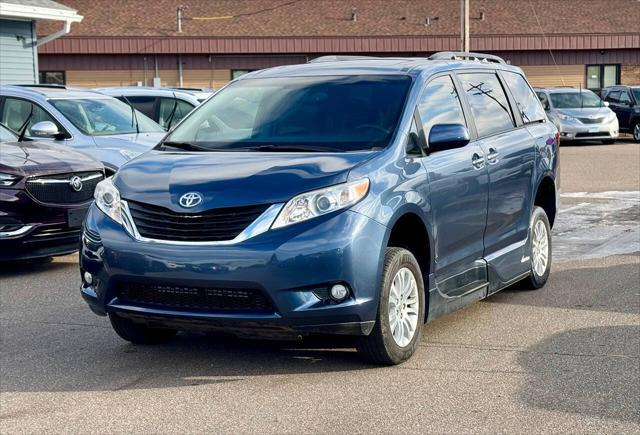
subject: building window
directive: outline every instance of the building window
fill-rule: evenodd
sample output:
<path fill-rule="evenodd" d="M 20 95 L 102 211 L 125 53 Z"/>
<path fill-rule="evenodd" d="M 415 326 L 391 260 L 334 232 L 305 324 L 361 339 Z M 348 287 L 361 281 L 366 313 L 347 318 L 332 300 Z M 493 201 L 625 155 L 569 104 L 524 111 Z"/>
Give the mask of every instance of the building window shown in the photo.
<path fill-rule="evenodd" d="M 620 64 L 611 64 L 609 65 L 587 65 L 586 70 L 586 88 L 593 90 L 598 90 L 608 86 L 619 84 L 620 80 Z"/>
<path fill-rule="evenodd" d="M 233 80 L 238 78 L 250 72 L 255 71 L 253 70 L 231 70 L 231 79 Z"/>
<path fill-rule="evenodd" d="M 65 71 L 40 71 L 39 74 L 39 84 L 48 84 L 65 85 Z"/>

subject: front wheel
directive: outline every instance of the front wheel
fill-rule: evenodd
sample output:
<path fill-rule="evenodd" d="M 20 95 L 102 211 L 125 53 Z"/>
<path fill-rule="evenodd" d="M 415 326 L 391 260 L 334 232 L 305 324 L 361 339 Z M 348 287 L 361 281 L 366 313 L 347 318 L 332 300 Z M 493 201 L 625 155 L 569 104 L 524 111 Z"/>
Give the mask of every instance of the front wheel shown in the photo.
<path fill-rule="evenodd" d="M 413 355 L 419 343 L 424 320 L 425 302 L 425 294 L 422 276 L 419 266 L 414 256 L 407 250 L 393 247 L 386 250 L 378 310 L 375 326 L 369 336 L 361 337 L 357 344 L 358 351 L 364 359 L 373 363 L 390 365 L 402 363 Z"/>
<path fill-rule="evenodd" d="M 529 246 L 530 268 L 530 274 L 523 282 L 525 288 L 532 289 L 538 289 L 542 287 L 546 284 L 550 273 L 552 258 L 552 247 L 551 230 L 548 218 L 545 211 L 541 207 L 535 206 L 532 214 L 529 232 Z"/>
<path fill-rule="evenodd" d="M 640 122 L 636 122 L 632 129 L 634 141 L 636 142 L 640 142 Z"/>

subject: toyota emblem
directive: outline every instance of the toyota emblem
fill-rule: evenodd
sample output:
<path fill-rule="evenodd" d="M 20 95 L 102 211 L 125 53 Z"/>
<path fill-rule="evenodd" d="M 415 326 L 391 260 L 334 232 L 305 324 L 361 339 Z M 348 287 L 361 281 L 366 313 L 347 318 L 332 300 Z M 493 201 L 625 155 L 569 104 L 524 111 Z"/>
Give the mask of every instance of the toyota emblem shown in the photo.
<path fill-rule="evenodd" d="M 77 192 L 81 191 L 83 187 L 82 179 L 78 176 L 74 176 L 70 179 L 69 184 L 72 189 Z"/>
<path fill-rule="evenodd" d="M 187 208 L 192 208 L 202 203 L 202 197 L 199 193 L 195 192 L 189 192 L 182 195 L 179 199 L 179 203 L 182 207 Z"/>

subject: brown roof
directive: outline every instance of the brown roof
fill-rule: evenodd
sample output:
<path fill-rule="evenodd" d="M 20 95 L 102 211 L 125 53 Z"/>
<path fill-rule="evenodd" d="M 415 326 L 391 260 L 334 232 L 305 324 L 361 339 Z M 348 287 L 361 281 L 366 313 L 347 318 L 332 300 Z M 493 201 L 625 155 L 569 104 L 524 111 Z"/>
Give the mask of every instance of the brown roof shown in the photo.
<path fill-rule="evenodd" d="M 276 37 L 299 36 L 303 37 L 348 36 L 401 36 L 458 35 L 460 27 L 459 0 L 57 0 L 85 16 L 83 21 L 72 26 L 71 36 L 113 37 L 134 36 L 228 37 Z M 640 32 L 640 3 L 636 0 L 471 0 L 471 35 L 540 35 L 542 31 L 547 34 L 624 33 Z M 176 33 L 176 8 L 179 4 L 186 6 L 183 23 L 183 33 Z M 41 23 L 37 33 L 47 34 L 55 28 L 47 23 Z M 351 20 L 352 8 L 355 8 L 356 20 Z M 430 25 L 425 26 L 426 17 L 431 17 Z M 484 11 L 484 20 L 479 19 Z"/>

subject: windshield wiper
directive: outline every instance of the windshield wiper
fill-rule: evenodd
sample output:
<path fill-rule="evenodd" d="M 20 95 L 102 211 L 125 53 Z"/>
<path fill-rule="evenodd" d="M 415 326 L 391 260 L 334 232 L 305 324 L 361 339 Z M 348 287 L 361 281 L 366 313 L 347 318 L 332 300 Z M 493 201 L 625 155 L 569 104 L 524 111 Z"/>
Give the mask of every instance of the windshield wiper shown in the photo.
<path fill-rule="evenodd" d="M 22 126 L 20 127 L 19 132 L 18 142 L 20 142 L 24 141 L 26 131 L 31 120 L 33 116 L 34 109 L 34 105 L 32 103 L 31 106 L 30 112 L 28 116 Z"/>
<path fill-rule="evenodd" d="M 174 104 L 166 123 L 166 130 L 169 131 L 175 115 L 178 103 L 177 97 L 176 96 L 174 91 L 173 94 Z"/>
<path fill-rule="evenodd" d="M 329 147 L 307 146 L 283 145 L 260 145 L 262 146 L 251 147 L 245 148 L 250 151 L 265 152 L 343 152 L 344 150 L 336 148 Z"/>
<path fill-rule="evenodd" d="M 131 108 L 132 112 L 132 125 L 135 121 L 136 133 L 138 134 L 140 133 L 139 126 L 137 118 L 136 110 L 132 104 L 126 96 L 122 95 L 122 96 L 126 102 Z"/>
<path fill-rule="evenodd" d="M 177 142 L 167 141 L 159 144 L 159 147 L 169 147 L 182 150 L 191 151 L 217 151 L 214 149 L 208 148 L 197 145 L 192 143 L 186 142 Z"/>

